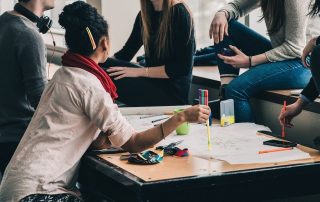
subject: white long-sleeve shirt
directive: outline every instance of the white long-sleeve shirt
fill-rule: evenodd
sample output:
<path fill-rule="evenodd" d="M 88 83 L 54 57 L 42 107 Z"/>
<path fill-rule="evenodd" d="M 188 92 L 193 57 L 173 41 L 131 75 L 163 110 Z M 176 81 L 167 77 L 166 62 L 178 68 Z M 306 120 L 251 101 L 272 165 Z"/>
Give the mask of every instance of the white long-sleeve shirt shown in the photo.
<path fill-rule="evenodd" d="M 106 92 L 98 79 L 92 74 L 79 68 L 69 67 L 62 67 L 55 75 L 46 88 L 42 96 L 37 109 L 17 149 L 4 174 L 0 189 L 0 202 L 16 202 L 31 194 L 44 194 L 75 193 L 75 185 L 79 161 L 92 142 L 96 139 L 101 130 L 110 132 L 109 140 L 115 146 L 119 147 L 126 143 L 135 132 L 133 128 L 121 114 L 117 106 L 113 102 L 110 95 Z"/>

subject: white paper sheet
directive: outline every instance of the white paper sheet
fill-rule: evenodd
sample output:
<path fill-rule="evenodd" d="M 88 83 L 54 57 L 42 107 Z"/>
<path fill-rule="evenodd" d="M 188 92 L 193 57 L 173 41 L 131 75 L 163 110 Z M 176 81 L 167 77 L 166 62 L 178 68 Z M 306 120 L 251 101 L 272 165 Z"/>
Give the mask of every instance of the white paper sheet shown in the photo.
<path fill-rule="evenodd" d="M 121 113 L 124 115 L 143 115 L 158 114 L 173 113 L 175 109 L 185 109 L 191 106 L 189 105 L 183 105 L 181 106 L 169 106 L 151 107 L 128 107 L 120 108 Z"/>
<path fill-rule="evenodd" d="M 310 158 L 310 155 L 296 148 L 288 151 L 275 152 L 263 154 L 259 154 L 259 151 L 273 149 L 277 148 L 271 146 L 263 145 L 263 141 L 271 139 L 257 134 L 257 130 L 265 130 L 270 131 L 270 129 L 264 126 L 258 125 L 251 123 L 239 123 L 241 124 L 236 124 L 226 127 L 222 127 L 219 125 L 214 125 L 210 127 L 211 131 L 211 136 L 212 148 L 210 152 L 208 148 L 207 129 L 205 125 L 197 124 L 191 124 L 191 129 L 189 134 L 185 136 L 179 136 L 175 134 L 175 132 L 160 143 L 162 145 L 166 145 L 180 140 L 184 140 L 179 146 L 179 148 L 188 148 L 191 154 L 191 155 L 206 159 L 210 159 L 212 158 L 226 161 L 231 164 L 269 163 L 284 162 L 288 161 L 306 159 Z M 137 116 L 131 115 L 130 116 L 126 116 L 130 123 L 139 131 L 151 128 L 155 125 L 151 121 L 165 116 L 152 117 L 144 119 L 140 119 L 141 115 Z"/>

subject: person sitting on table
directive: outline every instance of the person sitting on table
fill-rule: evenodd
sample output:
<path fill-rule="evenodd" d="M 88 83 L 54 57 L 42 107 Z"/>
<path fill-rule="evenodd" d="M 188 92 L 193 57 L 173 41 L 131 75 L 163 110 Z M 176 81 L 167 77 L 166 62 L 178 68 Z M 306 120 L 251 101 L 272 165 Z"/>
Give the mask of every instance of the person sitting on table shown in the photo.
<path fill-rule="evenodd" d="M 296 102 L 286 107 L 286 110 L 282 110 L 279 116 L 279 120 L 282 126 L 288 127 L 290 128 L 294 126 L 292 123 L 293 118 L 299 115 L 302 111 L 303 107 L 312 102 L 319 96 L 320 92 L 320 59 L 319 61 L 320 55 L 320 36 L 314 38 L 309 41 L 303 52 L 302 59 L 304 66 L 310 68 L 312 73 L 312 77 L 308 85 L 304 89 Z M 316 16 L 320 11 L 320 0 L 316 0 L 313 7 L 312 11 L 309 13 L 313 16 Z"/>
<path fill-rule="evenodd" d="M 314 28 L 307 15 L 309 11 L 309 3 L 299 0 L 234 0 L 217 12 L 211 24 L 210 35 L 214 40 L 219 59 L 218 64 L 222 86 L 222 93 L 225 99 L 234 99 L 236 122 L 254 122 L 255 118 L 250 105 L 249 99 L 266 90 L 293 89 L 297 89 L 304 88 L 307 84 L 311 77 L 311 73 L 309 69 L 305 68 L 301 62 L 302 51 L 309 36 L 310 30 Z M 235 20 L 242 16 L 244 16 L 258 7 L 261 7 L 263 15 L 270 38 L 269 40 Z M 239 71 L 241 67 L 249 70 L 239 76 Z M 315 35 L 320 34 L 320 30 L 316 26 Z"/>
<path fill-rule="evenodd" d="M 40 18 L 45 11 L 53 8 L 55 0 L 45 0 L 41 1 L 35 0 L 19 0 L 15 6 L 13 11 L 4 12 L 0 17 L 0 59 L 1 63 L 0 74 L 0 167 L 0 173 L 3 173 L 13 154 L 28 125 L 31 120 L 39 102 L 42 93 L 47 83 L 46 68 L 46 49 L 45 44 L 40 33 L 45 33 L 50 28 L 49 18 Z"/>
<path fill-rule="evenodd" d="M 211 110 L 206 106 L 193 106 L 173 116 L 165 122 L 144 132 L 136 132 L 128 122 L 121 114 L 117 106 L 113 102 L 117 97 L 116 89 L 111 79 L 98 64 L 106 61 L 109 51 L 109 40 L 107 23 L 90 4 L 81 1 L 77 1 L 65 7 L 59 17 L 59 23 L 66 30 L 65 37 L 68 50 L 62 58 L 63 67 L 58 70 L 46 88 L 42 96 L 36 112 L 4 174 L 2 183 L 0 187 L 0 201 L 18 201 L 22 202 L 37 201 L 81 201 L 75 186 L 80 159 L 92 143 L 99 150 L 101 145 L 110 144 L 130 152 L 140 152 L 154 145 L 166 137 L 184 122 L 203 123 L 208 119 Z"/>
<path fill-rule="evenodd" d="M 114 64 L 111 65 L 107 63 L 102 66 L 113 79 L 118 89 L 119 101 L 130 106 L 154 106 L 183 105 L 188 104 L 188 99 L 191 83 L 193 63 L 193 55 L 195 51 L 195 43 L 193 22 L 191 14 L 186 4 L 181 1 L 175 0 L 140 0 L 141 10 L 136 18 L 132 32 L 128 40 L 122 49 L 114 55 L 114 59 L 122 61 L 131 61 L 142 45 L 145 47 L 146 67 L 137 66 L 135 67 L 130 67 Z"/>

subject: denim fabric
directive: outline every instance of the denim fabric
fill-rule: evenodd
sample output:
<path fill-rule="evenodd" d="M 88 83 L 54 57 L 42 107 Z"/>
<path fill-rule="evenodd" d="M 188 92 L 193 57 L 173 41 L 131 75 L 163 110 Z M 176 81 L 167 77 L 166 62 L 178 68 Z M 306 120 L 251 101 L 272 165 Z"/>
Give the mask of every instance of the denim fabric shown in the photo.
<path fill-rule="evenodd" d="M 249 99 L 257 95 L 263 91 L 268 90 L 293 89 L 297 89 L 304 88 L 310 80 L 311 74 L 310 70 L 304 67 L 299 58 L 295 59 L 271 63 L 266 63 L 256 66 L 237 77 L 225 88 L 225 93 L 226 99 L 234 99 L 235 103 L 235 108 L 236 122 L 253 122 L 255 119 L 249 101 Z M 221 52 L 222 49 L 229 46 L 230 44 L 235 46 L 242 50 L 246 55 L 255 55 L 263 53 L 271 49 L 271 45 L 270 41 L 252 30 L 236 21 L 230 21 L 229 32 L 229 37 L 227 37 L 220 43 L 216 45 L 217 52 Z M 218 62 L 219 70 L 221 75 L 232 74 L 235 76 L 239 75 L 239 69 L 236 69 L 229 65 L 225 64 L 219 58 Z"/>

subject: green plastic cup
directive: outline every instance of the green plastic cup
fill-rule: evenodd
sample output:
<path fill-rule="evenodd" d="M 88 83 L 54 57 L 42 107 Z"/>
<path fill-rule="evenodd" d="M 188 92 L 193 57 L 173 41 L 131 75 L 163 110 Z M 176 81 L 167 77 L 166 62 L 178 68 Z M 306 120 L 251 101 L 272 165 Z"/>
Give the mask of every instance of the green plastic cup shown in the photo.
<path fill-rule="evenodd" d="M 187 122 L 186 122 L 182 124 L 176 128 L 176 134 L 179 135 L 185 135 L 189 134 L 190 128 L 190 124 Z M 175 111 L 174 109 L 174 114 L 177 114 L 185 110 L 183 109 L 176 109 Z"/>

